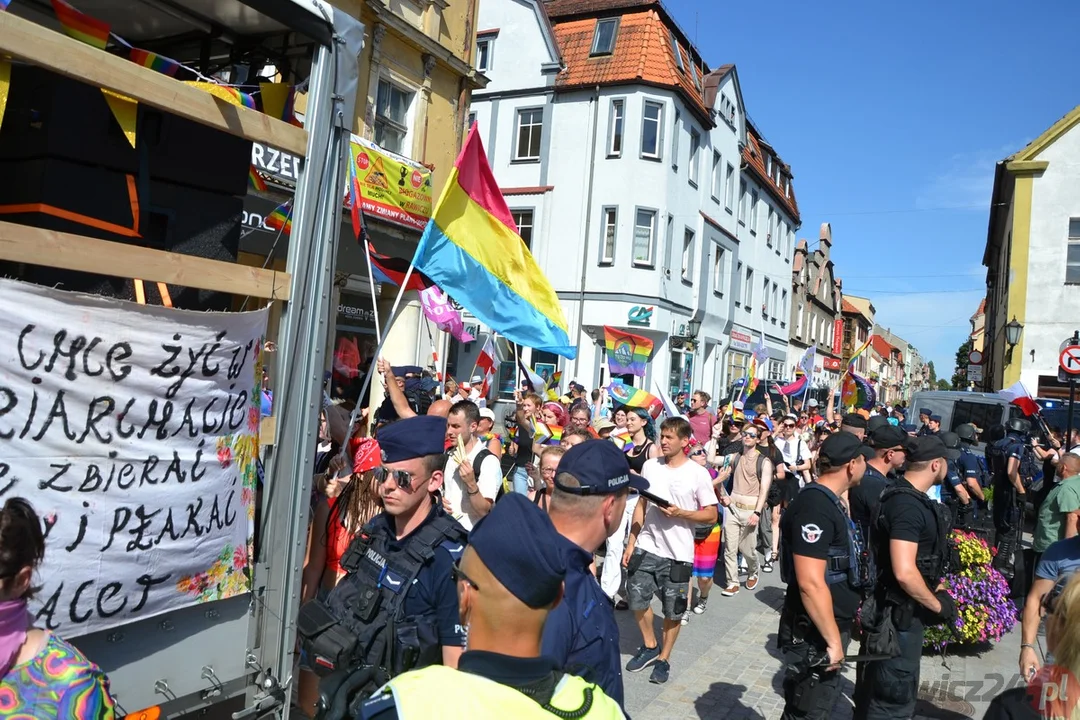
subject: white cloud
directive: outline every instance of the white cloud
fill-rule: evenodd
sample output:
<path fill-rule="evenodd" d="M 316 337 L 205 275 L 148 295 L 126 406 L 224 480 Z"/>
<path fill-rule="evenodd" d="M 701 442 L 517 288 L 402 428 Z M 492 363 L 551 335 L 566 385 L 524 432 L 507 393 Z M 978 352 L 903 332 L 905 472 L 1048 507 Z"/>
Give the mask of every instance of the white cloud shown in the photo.
<path fill-rule="evenodd" d="M 954 154 L 946 161 L 938 172 L 916 196 L 916 207 L 921 209 L 970 207 L 974 209 L 989 206 L 993 185 L 994 172 L 996 163 L 1023 148 L 1026 143 L 1011 143 L 1000 147 Z"/>

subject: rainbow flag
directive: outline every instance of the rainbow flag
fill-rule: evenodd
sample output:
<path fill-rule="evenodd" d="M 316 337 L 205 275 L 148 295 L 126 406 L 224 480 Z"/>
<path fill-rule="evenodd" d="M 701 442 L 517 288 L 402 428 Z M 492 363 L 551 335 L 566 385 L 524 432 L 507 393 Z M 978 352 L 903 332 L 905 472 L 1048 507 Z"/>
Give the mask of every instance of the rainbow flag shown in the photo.
<path fill-rule="evenodd" d="M 53 9 L 65 33 L 75 39 L 102 50 L 106 49 L 110 36 L 110 25 L 102 21 L 80 12 L 64 0 L 51 0 Z"/>
<path fill-rule="evenodd" d="M 571 358 L 576 358 L 577 348 L 568 335 L 568 325 L 558 297 L 519 235 L 516 226 L 487 161 L 480 137 L 474 124 L 449 176 L 430 220 L 421 238 L 413 260 L 414 266 L 490 328 L 511 342 Z"/>
<path fill-rule="evenodd" d="M 613 432 L 609 435 L 609 439 L 613 442 L 624 452 L 630 452 L 635 446 L 632 434 L 627 430 L 624 429 L 619 432 Z"/>
<path fill-rule="evenodd" d="M 843 406 L 867 409 L 872 408 L 876 401 L 876 392 L 867 380 L 849 370 L 846 374 L 842 383 L 841 398 Z"/>
<path fill-rule="evenodd" d="M 614 403 L 631 408 L 645 408 L 654 419 L 664 408 L 663 402 L 658 398 L 644 390 L 632 387 L 620 382 L 612 382 L 608 387 L 608 393 Z"/>
<path fill-rule="evenodd" d="M 136 48 L 132 48 L 129 55 L 129 59 L 137 64 L 156 71 L 171 77 L 175 76 L 182 66 L 177 62 L 171 59 L 152 52 Z"/>
<path fill-rule="evenodd" d="M 870 335 L 864 344 L 854 351 L 854 352 L 849 360 L 849 367 L 853 365 L 859 356 L 860 357 L 870 346 L 874 335 Z"/>
<path fill-rule="evenodd" d="M 547 445 L 556 445 L 560 444 L 563 432 L 563 427 L 556 425 L 550 425 L 540 422 L 536 422 L 534 426 L 534 442 L 538 444 Z"/>
<path fill-rule="evenodd" d="M 632 374 L 644 378 L 646 369 L 654 344 L 651 339 L 612 328 L 604 325 L 605 346 L 609 371 L 612 375 Z"/>
<path fill-rule="evenodd" d="M 254 189 L 261 192 L 267 192 L 267 186 L 265 182 L 252 163 L 249 168 L 249 186 Z"/>
<path fill-rule="evenodd" d="M 291 211 L 292 201 L 290 200 L 278 206 L 265 220 L 264 223 L 269 229 L 281 231 L 288 237 L 291 233 Z"/>

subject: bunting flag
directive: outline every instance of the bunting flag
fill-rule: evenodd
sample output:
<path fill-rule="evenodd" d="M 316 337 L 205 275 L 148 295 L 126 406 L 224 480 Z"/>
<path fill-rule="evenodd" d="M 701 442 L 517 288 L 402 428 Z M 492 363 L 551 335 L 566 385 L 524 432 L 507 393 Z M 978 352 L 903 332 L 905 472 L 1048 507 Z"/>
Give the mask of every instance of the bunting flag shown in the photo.
<path fill-rule="evenodd" d="M 9 94 L 11 63 L 6 59 L 0 58 L 0 127 L 2 124 Z"/>
<path fill-rule="evenodd" d="M 558 297 L 519 235 L 516 226 L 487 161 L 480 137 L 474 124 L 445 184 L 435 210 L 424 231 L 413 259 L 415 266 L 486 325 L 513 343 L 573 358 L 578 350 L 569 338 L 567 321 Z"/>
<path fill-rule="evenodd" d="M 609 435 L 609 439 L 616 444 L 617 447 L 624 452 L 630 452 L 635 446 L 632 435 L 627 429 L 623 429 L 618 432 L 613 432 Z"/>
<path fill-rule="evenodd" d="M 525 377 L 525 381 L 529 391 L 538 394 L 543 395 L 547 390 L 547 385 L 542 377 L 537 373 L 526 366 L 519 357 L 518 362 L 519 368 Z"/>
<path fill-rule="evenodd" d="M 285 120 L 288 113 L 286 107 L 290 99 L 291 85 L 283 83 L 265 82 L 259 82 L 259 92 L 263 113 L 280 120 Z"/>
<path fill-rule="evenodd" d="M 640 377 L 645 377 L 646 366 L 652 351 L 654 343 L 648 338 L 619 330 L 608 326 L 604 326 L 605 345 L 609 371 L 611 375 L 633 374 Z"/>
<path fill-rule="evenodd" d="M 132 148 L 136 147 L 136 129 L 138 109 L 138 103 L 133 99 L 103 88 L 101 91 L 114 117 L 117 121 Z"/>
<path fill-rule="evenodd" d="M 848 363 L 849 367 L 853 366 L 858 357 L 860 357 L 870 346 L 874 336 L 870 335 L 864 344 L 854 351 Z"/>
<path fill-rule="evenodd" d="M 129 59 L 137 64 L 166 75 L 173 78 L 181 68 L 181 64 L 171 59 L 146 50 L 132 47 L 129 54 Z"/>
<path fill-rule="evenodd" d="M 249 168 L 249 174 L 248 178 L 250 187 L 255 190 L 261 192 L 267 192 L 267 186 L 265 181 L 257 170 L 254 164 L 251 164 Z"/>
<path fill-rule="evenodd" d="M 542 422 L 534 422 L 534 443 L 545 445 L 557 445 L 561 442 L 563 431 L 562 427 L 554 424 L 548 425 Z"/>
<path fill-rule="evenodd" d="M 257 110 L 257 107 L 254 99 L 250 94 L 242 92 L 237 88 L 204 81 L 183 81 L 188 85 L 203 90 L 220 99 L 231 104 Z M 53 0 L 56 2 L 61 0 Z"/>
<path fill-rule="evenodd" d="M 664 408 L 663 402 L 658 398 L 644 390 L 632 387 L 618 381 L 614 381 L 607 388 L 609 395 L 614 403 L 631 408 L 645 408 L 655 420 Z"/>
<path fill-rule="evenodd" d="M 872 408 L 876 401 L 876 393 L 871 384 L 864 378 L 849 370 L 845 375 L 842 386 L 841 397 L 843 406 L 866 409 Z"/>
<path fill-rule="evenodd" d="M 400 287 L 408 270 L 409 263 L 402 259 L 377 253 L 372 245 L 368 243 L 371 260 L 377 279 L 380 272 L 385 281 Z M 409 282 L 405 289 L 420 292 L 435 284 L 427 277 L 415 269 L 410 277 Z"/>
<path fill-rule="evenodd" d="M 796 379 L 792 382 L 786 385 L 777 388 L 778 392 L 783 395 L 789 397 L 803 393 L 809 383 L 809 376 L 804 373 L 801 368 L 796 373 Z"/>
<path fill-rule="evenodd" d="M 110 25 L 104 22 L 78 11 L 64 0 L 51 0 L 52 6 L 57 18 L 66 34 L 75 39 L 102 50 L 107 47 L 110 35 Z"/>
<path fill-rule="evenodd" d="M 291 221 L 292 200 L 289 200 L 280 205 L 265 219 L 264 223 L 269 229 L 281 231 L 288 237 L 291 233 L 292 219 Z"/>

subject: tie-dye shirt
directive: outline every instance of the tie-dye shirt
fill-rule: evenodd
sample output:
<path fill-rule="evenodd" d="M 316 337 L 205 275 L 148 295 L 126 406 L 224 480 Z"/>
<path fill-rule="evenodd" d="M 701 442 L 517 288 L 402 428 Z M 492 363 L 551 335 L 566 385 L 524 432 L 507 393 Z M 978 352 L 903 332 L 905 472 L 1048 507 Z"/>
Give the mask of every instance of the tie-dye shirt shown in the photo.
<path fill-rule="evenodd" d="M 100 669 L 88 660 L 75 648 L 57 636 L 49 634 L 45 647 L 28 662 L 14 667 L 0 681 L 0 717 L 10 720 L 112 720 L 116 717 L 115 704 L 109 692 L 108 679 Z"/>

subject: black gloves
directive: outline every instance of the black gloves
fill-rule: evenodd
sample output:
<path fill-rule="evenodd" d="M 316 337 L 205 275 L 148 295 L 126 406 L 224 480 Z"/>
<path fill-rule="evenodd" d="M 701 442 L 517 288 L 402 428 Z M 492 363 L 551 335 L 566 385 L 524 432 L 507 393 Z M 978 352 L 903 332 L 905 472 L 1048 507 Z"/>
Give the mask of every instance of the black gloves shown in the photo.
<path fill-rule="evenodd" d="M 957 608 L 954 600 L 946 590 L 941 590 L 934 594 L 941 606 L 940 610 L 937 614 L 938 622 L 952 626 L 957 617 Z"/>

